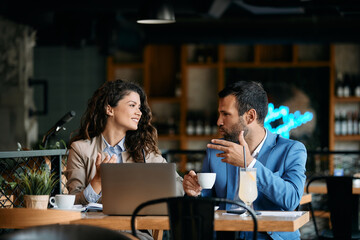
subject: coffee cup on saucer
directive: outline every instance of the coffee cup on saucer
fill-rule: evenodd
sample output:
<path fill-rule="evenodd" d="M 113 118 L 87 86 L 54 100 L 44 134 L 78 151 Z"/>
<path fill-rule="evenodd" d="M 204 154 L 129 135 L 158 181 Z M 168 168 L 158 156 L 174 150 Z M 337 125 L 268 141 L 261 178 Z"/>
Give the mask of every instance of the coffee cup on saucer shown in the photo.
<path fill-rule="evenodd" d="M 49 201 L 51 205 L 55 208 L 62 209 L 72 209 L 74 205 L 75 199 L 75 195 L 59 194 L 58 194 L 54 196 L 56 197 L 50 197 Z"/>

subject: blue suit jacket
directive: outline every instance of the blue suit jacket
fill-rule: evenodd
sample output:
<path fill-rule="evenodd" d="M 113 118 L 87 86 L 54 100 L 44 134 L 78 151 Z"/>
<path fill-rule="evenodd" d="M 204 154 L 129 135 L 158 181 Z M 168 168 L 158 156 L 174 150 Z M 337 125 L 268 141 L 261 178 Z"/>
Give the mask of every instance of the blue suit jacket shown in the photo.
<path fill-rule="evenodd" d="M 304 186 L 306 178 L 305 173 L 305 167 L 307 156 L 306 148 L 303 144 L 297 141 L 286 139 L 277 134 L 273 134 L 267 130 L 267 137 L 257 157 L 257 161 L 253 168 L 257 168 L 257 177 L 258 197 L 253 204 L 255 210 L 283 210 L 288 211 L 293 210 L 298 206 L 304 190 Z M 215 184 L 212 190 L 203 190 L 202 196 L 213 196 L 230 199 L 234 199 L 237 192 L 238 184 L 238 167 L 224 163 L 215 155 L 221 151 L 211 149 L 207 149 L 207 154 L 203 163 L 202 172 L 217 172 Z M 300 235 L 299 231 L 294 232 L 267 232 L 274 239 L 299 239 Z M 220 209 L 228 209 L 230 206 L 221 205 Z M 251 233 L 242 233 L 247 235 Z"/>

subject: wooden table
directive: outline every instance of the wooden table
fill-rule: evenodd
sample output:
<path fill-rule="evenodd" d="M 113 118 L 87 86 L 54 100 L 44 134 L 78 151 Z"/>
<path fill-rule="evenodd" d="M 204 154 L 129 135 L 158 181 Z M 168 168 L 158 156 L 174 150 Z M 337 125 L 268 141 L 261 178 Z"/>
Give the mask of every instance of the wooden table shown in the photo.
<path fill-rule="evenodd" d="M 307 204 L 311 202 L 312 200 L 312 194 L 310 193 L 304 193 L 300 201 L 300 204 L 299 205 Z"/>
<path fill-rule="evenodd" d="M 117 230 L 131 230 L 131 216 L 113 216 L 105 215 L 101 212 L 90 212 L 84 213 L 69 211 L 54 210 L 50 209 L 46 210 L 41 210 L 21 208 L 14 208 L 12 209 L 0 209 L 0 228 L 8 228 L 13 229 L 58 223 L 63 224 L 80 224 L 97 226 Z M 269 216 L 257 215 L 258 225 L 258 231 L 277 231 L 290 232 L 295 231 L 309 221 L 309 212 L 305 211 L 299 211 L 297 216 Z M 214 227 L 215 231 L 253 231 L 253 222 L 251 217 L 245 217 L 238 215 L 234 215 L 224 214 L 226 211 L 215 211 L 215 218 Z M 137 216 L 135 223 L 137 229 L 153 229 L 154 239 L 162 239 L 163 230 L 169 230 L 169 220 L 167 216 Z"/>
<path fill-rule="evenodd" d="M 301 215 L 296 217 L 288 216 L 265 216 L 259 215 L 257 216 L 258 224 L 258 231 L 269 231 L 292 232 L 297 230 L 309 221 L 309 212 L 305 211 L 299 212 Z M 99 212 L 91 212 L 87 213 L 83 213 L 82 219 L 71 221 L 74 224 L 81 224 L 98 226 L 108 228 L 115 230 L 131 230 L 131 226 L 130 222 L 131 218 L 130 216 L 109 216 Z M 215 231 L 253 231 L 253 222 L 251 217 L 245 217 L 238 215 L 224 215 L 225 211 L 215 211 L 215 218 L 214 227 Z M 169 220 L 167 216 L 138 216 L 136 219 L 136 229 L 153 229 L 154 239 L 161 239 L 163 230 L 169 230 Z"/>
<path fill-rule="evenodd" d="M 56 224 L 68 224 L 74 220 L 83 218 L 80 212 L 69 211 L 50 209 L 44 210 L 25 208 L 16 208 L 6 209 L 0 208 L 0 228 L 19 229 L 23 228 L 43 225 Z"/>
<path fill-rule="evenodd" d="M 309 185 L 309 191 L 310 193 L 325 194 L 327 193 L 327 189 L 326 184 L 325 182 L 315 182 L 315 181 Z M 360 186 L 358 185 L 353 185 L 353 194 L 360 194 Z M 306 188 L 304 190 L 306 193 Z"/>

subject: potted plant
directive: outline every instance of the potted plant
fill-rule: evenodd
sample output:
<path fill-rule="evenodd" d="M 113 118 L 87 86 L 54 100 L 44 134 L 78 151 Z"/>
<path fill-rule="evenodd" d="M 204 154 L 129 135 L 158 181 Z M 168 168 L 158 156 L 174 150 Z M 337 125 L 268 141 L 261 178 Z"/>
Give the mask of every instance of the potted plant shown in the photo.
<path fill-rule="evenodd" d="M 14 197 L 12 193 L 12 192 L 16 185 L 16 183 L 6 181 L 4 177 L 0 175 L 0 208 L 11 208 L 13 207 Z"/>
<path fill-rule="evenodd" d="M 25 206 L 28 208 L 47 209 L 50 194 L 55 185 L 59 180 L 54 178 L 54 173 L 51 174 L 49 168 L 47 164 L 42 164 L 37 170 L 36 168 L 30 169 L 29 167 L 25 167 L 25 169 L 17 175 L 17 183 L 24 196 Z"/>

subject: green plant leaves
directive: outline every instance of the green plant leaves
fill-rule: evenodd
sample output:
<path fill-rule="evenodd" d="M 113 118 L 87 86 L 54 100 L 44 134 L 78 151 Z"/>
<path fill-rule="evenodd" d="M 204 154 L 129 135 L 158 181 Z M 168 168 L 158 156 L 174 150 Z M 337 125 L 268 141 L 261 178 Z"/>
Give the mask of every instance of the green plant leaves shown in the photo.
<path fill-rule="evenodd" d="M 59 179 L 55 179 L 55 173 L 50 174 L 50 170 L 48 166 L 49 165 L 44 164 L 38 169 L 31 169 L 27 167 L 25 168 L 23 172 L 18 175 L 17 180 L 19 187 L 21 188 L 24 195 L 49 195 L 54 187 L 59 181 Z"/>

